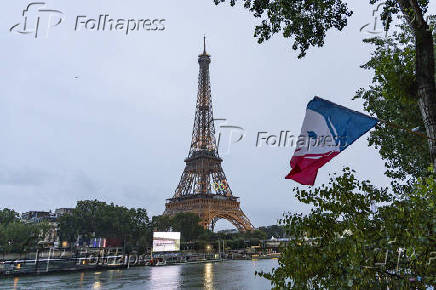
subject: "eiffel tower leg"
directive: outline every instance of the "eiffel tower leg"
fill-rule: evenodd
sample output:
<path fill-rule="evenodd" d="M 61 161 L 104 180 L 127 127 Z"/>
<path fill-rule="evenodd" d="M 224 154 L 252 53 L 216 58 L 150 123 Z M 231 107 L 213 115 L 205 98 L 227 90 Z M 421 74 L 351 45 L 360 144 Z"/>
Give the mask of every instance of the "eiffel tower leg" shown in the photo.
<path fill-rule="evenodd" d="M 217 220 L 218 222 L 218 218 L 213 218 L 210 225 L 210 229 L 213 233 Z"/>

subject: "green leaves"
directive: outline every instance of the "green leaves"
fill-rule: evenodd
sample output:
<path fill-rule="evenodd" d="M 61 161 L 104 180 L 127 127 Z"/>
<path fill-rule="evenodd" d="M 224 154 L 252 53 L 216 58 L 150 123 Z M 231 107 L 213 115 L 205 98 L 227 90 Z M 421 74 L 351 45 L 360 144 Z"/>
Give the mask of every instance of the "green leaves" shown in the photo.
<path fill-rule="evenodd" d="M 32 224 L 27 224 L 20 221 L 18 213 L 13 210 L 8 209 L 4 208 L 6 209 L 0 210 L 0 252 L 6 253 L 10 253 L 12 252 L 17 253 L 22 252 L 30 248 L 36 247 L 39 236 L 43 235 L 47 231 L 47 227 L 44 223 L 36 225 Z"/>
<path fill-rule="evenodd" d="M 367 89 L 358 90 L 356 98 L 364 99 L 364 107 L 366 111 L 380 119 L 393 123 L 403 128 L 418 128 L 425 129 L 417 102 L 416 89 L 415 54 L 415 47 L 413 35 L 408 25 L 401 25 L 401 31 L 386 39 L 373 38 L 364 41 L 374 45 L 375 49 L 369 61 L 361 67 L 374 71 L 373 84 Z M 369 144 L 379 150 L 380 155 L 386 162 L 386 175 L 394 180 L 393 185 L 399 189 L 399 183 L 404 184 L 404 180 L 408 179 L 409 184 L 414 182 L 418 178 L 427 175 L 427 167 L 431 163 L 427 139 L 415 135 L 406 130 L 392 128 L 383 123 L 370 132 Z"/>
<path fill-rule="evenodd" d="M 44 225 L 25 224 L 17 220 L 6 223 L 0 223 L 0 252 L 7 253 L 20 253 L 24 252 L 29 249 L 33 248 L 37 246 L 38 239 L 43 232 Z M 4 208 L 3 212 L 10 211 Z"/>
<path fill-rule="evenodd" d="M 6 209 L 0 210 L 0 224 L 5 225 L 9 224 L 9 223 L 18 221 L 19 214 L 13 210 L 5 208 Z"/>
<path fill-rule="evenodd" d="M 129 209 L 125 207 L 114 205 L 113 203 L 109 204 L 95 200 L 91 201 L 78 201 L 76 207 L 71 214 L 60 217 L 59 222 L 59 233 L 61 240 L 71 241 L 72 242 L 76 241 L 78 234 L 86 238 L 97 237 L 113 238 L 121 240 L 125 246 L 134 247 L 139 247 L 144 250 L 149 245 L 144 243 L 151 243 L 151 238 L 148 215 L 146 209 Z M 138 241 L 142 241 L 140 245 Z"/>
<path fill-rule="evenodd" d="M 409 133 L 408 129 L 425 129 L 417 101 L 424 99 L 417 94 L 417 79 L 422 87 L 435 87 L 426 77 L 424 83 L 422 76 L 434 75 L 433 66 L 425 66 L 434 60 L 428 50 L 431 40 L 418 47 L 420 55 L 427 56 L 416 61 L 415 37 L 425 31 L 428 35 L 427 26 L 434 27 L 424 19 L 429 0 L 370 0 L 370 4 L 383 4 L 382 18 L 385 29 L 389 29 L 394 15 L 401 12 L 406 25 L 399 26 L 401 30 L 388 39 L 371 39 L 365 41 L 376 46 L 371 58 L 363 67 L 374 72 L 373 84 L 367 89 L 359 90 L 356 97 L 364 100 L 365 110 L 383 120 L 393 123 L 405 129 L 394 129 L 381 124 L 371 132 L 369 143 L 377 148 L 386 163 L 386 175 L 393 179 L 391 188 L 377 188 L 368 181 L 359 181 L 351 169 L 345 168 L 341 175 L 332 177 L 328 184 L 308 190 L 294 189 L 298 201 L 314 206 L 308 215 L 289 213 L 285 215 L 281 222 L 285 226 L 287 235 L 293 238 L 284 251 L 279 261 L 279 266 L 270 273 L 256 273 L 270 280 L 274 288 L 311 289 L 315 288 L 338 289 L 352 288 L 363 289 L 381 288 L 400 289 L 424 288 L 436 284 L 436 259 L 431 263 L 431 253 L 436 251 L 435 223 L 436 219 L 435 200 L 436 195 L 435 178 L 426 169 L 431 162 L 427 140 Z M 243 0 L 244 6 L 262 21 L 255 28 L 255 36 L 261 44 L 280 31 L 286 39 L 291 39 L 293 50 L 299 50 L 299 58 L 304 56 L 310 47 L 323 46 L 327 31 L 332 29 L 343 30 L 352 13 L 342 0 Z M 226 0 L 215 0 L 216 5 Z M 230 0 L 230 5 L 235 5 L 236 0 Z M 418 68 L 421 78 L 416 77 Z M 424 113 L 424 120 L 430 115 Z"/>
<path fill-rule="evenodd" d="M 436 217 L 436 209 L 428 204 L 435 204 L 436 192 L 436 184 L 433 176 L 418 181 L 407 195 L 399 199 L 397 194 L 390 194 L 386 188 L 377 188 L 368 181 L 358 181 L 354 171 L 344 167 L 342 174 L 331 179 L 329 184 L 307 190 L 295 188 L 295 194 L 300 201 L 314 206 L 308 215 L 287 213 L 281 223 L 285 225 L 287 235 L 293 238 L 284 251 L 279 261 L 279 266 L 270 273 L 257 273 L 273 282 L 273 286 L 294 289 L 308 289 L 312 288 L 341 289 L 352 287 L 360 288 L 389 287 L 394 289 L 419 287 L 434 284 L 436 266 L 428 263 L 432 249 L 436 244 L 436 238 L 433 230 Z M 409 280 L 421 276 L 423 281 L 412 282 Z"/>
<path fill-rule="evenodd" d="M 177 231 L 181 232 L 182 240 L 185 241 L 192 241 L 198 239 L 199 237 L 204 231 L 203 227 L 199 224 L 200 218 L 198 215 L 190 213 L 180 213 L 172 217 L 172 227 L 173 231 Z"/>
<path fill-rule="evenodd" d="M 323 47 L 327 31 L 333 28 L 341 31 L 347 24 L 347 20 L 353 13 L 342 0 L 301 0 L 297 1 L 275 0 L 243 0 L 244 7 L 254 14 L 254 16 L 261 19 L 261 23 L 255 27 L 254 34 L 260 44 L 261 43 L 271 38 L 274 34 L 281 32 L 284 37 L 293 39 L 292 50 L 299 50 L 299 58 L 304 57 L 309 48 L 314 46 Z M 230 0 L 230 5 L 234 6 L 237 0 Z M 214 0 L 216 5 L 226 0 Z"/>

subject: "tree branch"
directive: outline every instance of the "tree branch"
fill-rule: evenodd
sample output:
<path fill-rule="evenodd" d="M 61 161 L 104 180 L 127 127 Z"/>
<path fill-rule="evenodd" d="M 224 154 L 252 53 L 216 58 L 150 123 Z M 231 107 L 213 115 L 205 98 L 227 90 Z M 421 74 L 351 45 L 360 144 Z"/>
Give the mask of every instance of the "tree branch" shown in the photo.
<path fill-rule="evenodd" d="M 412 28 L 415 31 L 423 29 L 427 29 L 427 23 L 424 18 L 423 16 L 423 12 L 416 0 L 397 0 L 398 3 L 403 14 L 406 18 L 408 23 Z"/>

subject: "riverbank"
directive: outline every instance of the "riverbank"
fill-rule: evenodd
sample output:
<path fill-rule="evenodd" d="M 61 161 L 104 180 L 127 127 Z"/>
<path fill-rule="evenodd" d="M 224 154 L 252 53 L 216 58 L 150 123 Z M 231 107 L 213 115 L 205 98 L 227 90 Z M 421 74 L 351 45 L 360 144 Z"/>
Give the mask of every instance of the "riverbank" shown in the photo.
<path fill-rule="evenodd" d="M 277 255 L 265 255 L 261 256 L 257 255 L 243 257 L 227 255 L 209 254 L 185 254 L 178 253 L 174 254 L 161 254 L 154 258 L 146 255 L 137 255 L 97 256 L 58 258 L 49 258 L 29 260 L 22 260 L 6 261 L 0 262 L 0 277 L 8 277 L 55 274 L 66 272 L 97 271 L 127 269 L 135 267 L 154 266 L 168 266 L 173 265 L 196 264 L 212 263 L 233 260 L 249 260 L 268 259 L 277 258 Z"/>

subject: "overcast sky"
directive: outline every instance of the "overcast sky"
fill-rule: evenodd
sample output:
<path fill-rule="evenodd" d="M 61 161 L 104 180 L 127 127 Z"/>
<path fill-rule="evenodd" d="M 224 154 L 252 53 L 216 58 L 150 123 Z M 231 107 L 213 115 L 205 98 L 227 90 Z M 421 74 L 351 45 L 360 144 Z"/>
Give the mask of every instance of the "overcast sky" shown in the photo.
<path fill-rule="evenodd" d="M 372 74 L 358 67 L 368 59 L 372 48 L 361 41 L 370 34 L 358 31 L 363 25 L 374 22 L 369 1 L 355 0 L 348 2 L 355 13 L 344 32 L 329 32 L 325 47 L 312 49 L 304 59 L 298 61 L 297 54 L 290 49 L 290 42 L 278 35 L 260 46 L 252 35 L 256 19 L 241 7 L 215 6 L 212 1 L 173 1 L 106 0 L 46 1 L 48 8 L 63 12 L 63 22 L 35 39 L 32 34 L 26 35 L 8 31 L 12 26 L 23 22 L 22 13 L 29 1 L 7 0 L 3 4 L 0 26 L 1 56 L 0 85 L 2 89 L 0 97 L 0 208 L 7 207 L 20 211 L 53 209 L 61 207 L 74 207 L 77 200 L 96 199 L 130 207 L 145 207 L 151 215 L 162 214 L 166 198 L 172 197 L 185 165 L 183 161 L 189 151 L 196 100 L 198 69 L 197 56 L 202 50 L 202 34 L 207 34 L 207 50 L 212 55 L 211 76 L 214 117 L 227 119 L 227 125 L 244 127 L 245 136 L 239 143 L 222 146 L 223 167 L 234 195 L 241 197 L 241 207 L 255 226 L 274 224 L 284 211 L 307 212 L 308 208 L 297 201 L 292 190 L 296 183 L 285 179 L 294 147 L 256 147 L 257 132 L 264 131 L 277 135 L 283 130 L 299 134 L 307 102 L 316 95 L 362 112 L 362 102 L 350 100 L 359 88 L 369 86 Z M 371 180 L 378 185 L 388 185 L 388 180 L 383 176 L 384 164 L 376 150 L 368 147 L 367 134 L 320 170 L 316 184 L 326 183 L 329 174 L 348 166 L 357 170 L 360 177 Z M 116 19 L 165 19 L 163 31 L 134 31 L 128 35 L 120 31 L 74 31 L 76 17 L 98 18 L 101 13 Z M 223 139 L 229 138 L 229 132 L 223 131 Z M 219 227 L 229 227 L 228 223 L 220 222 Z"/>

